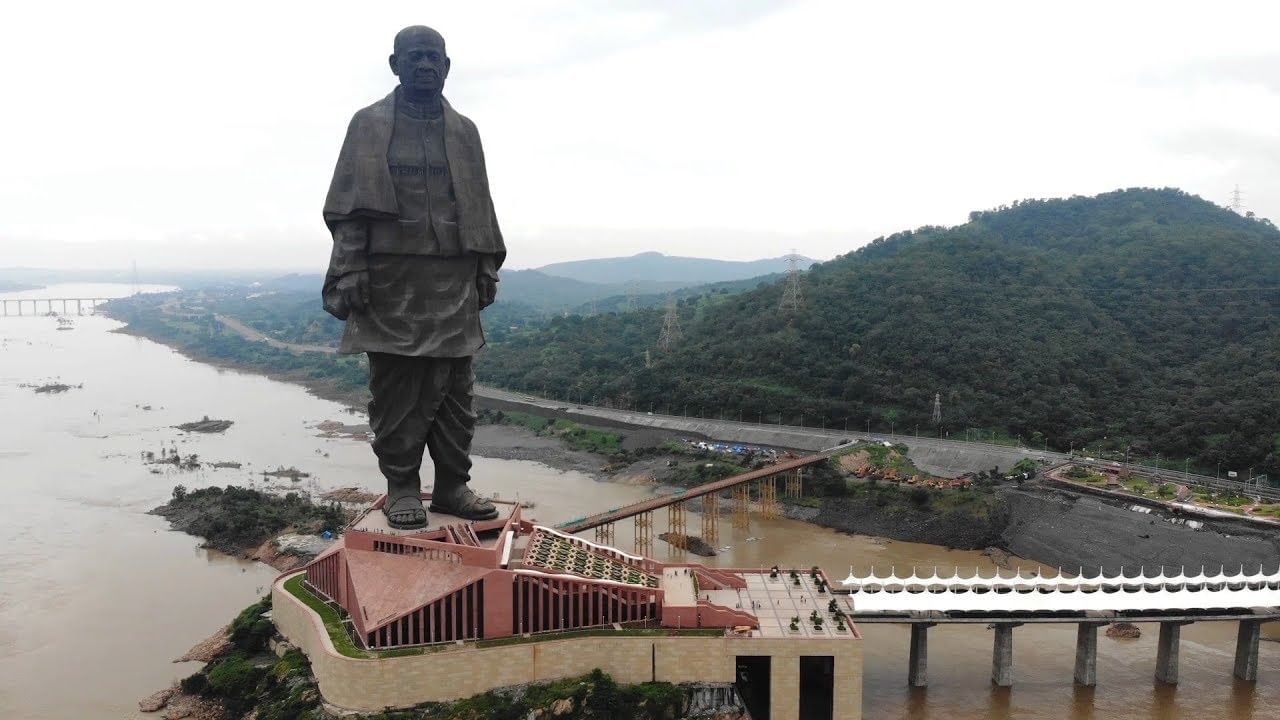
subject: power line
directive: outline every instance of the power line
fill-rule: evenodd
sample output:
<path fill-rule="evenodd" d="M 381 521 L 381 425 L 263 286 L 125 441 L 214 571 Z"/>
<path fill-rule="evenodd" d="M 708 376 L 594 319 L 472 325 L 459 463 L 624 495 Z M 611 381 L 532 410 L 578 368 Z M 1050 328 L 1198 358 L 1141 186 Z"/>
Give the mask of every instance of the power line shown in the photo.
<path fill-rule="evenodd" d="M 664 352 L 670 351 L 680 341 L 681 333 L 675 297 L 669 294 L 667 308 L 658 342 L 658 349 Z"/>
<path fill-rule="evenodd" d="M 779 306 L 782 313 L 787 317 L 789 326 L 794 322 L 795 316 L 799 313 L 803 301 L 800 284 L 800 271 L 798 265 L 801 256 L 793 248 L 786 257 L 788 265 L 787 276 Z"/>

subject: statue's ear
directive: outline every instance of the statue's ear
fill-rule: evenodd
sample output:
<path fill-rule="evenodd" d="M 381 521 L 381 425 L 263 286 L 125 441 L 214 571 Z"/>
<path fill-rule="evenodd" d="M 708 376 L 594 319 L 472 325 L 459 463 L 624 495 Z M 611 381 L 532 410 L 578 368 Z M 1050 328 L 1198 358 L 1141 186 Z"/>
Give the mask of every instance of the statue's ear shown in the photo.
<path fill-rule="evenodd" d="M 447 79 L 451 66 L 451 59 L 446 55 L 444 65 L 444 79 Z"/>
<path fill-rule="evenodd" d="M 393 52 L 388 59 L 390 68 L 393 74 L 399 76 L 396 68 L 396 56 Z"/>

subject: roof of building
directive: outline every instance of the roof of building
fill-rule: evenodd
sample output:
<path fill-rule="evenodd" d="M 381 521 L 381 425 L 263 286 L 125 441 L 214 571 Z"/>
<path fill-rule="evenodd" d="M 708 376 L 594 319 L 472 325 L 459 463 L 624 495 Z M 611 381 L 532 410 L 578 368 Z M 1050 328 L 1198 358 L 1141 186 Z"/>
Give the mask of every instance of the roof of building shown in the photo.
<path fill-rule="evenodd" d="M 626 564 L 594 549 L 590 543 L 567 537 L 543 527 L 537 527 L 529 539 L 522 562 L 525 567 L 546 570 L 557 573 L 569 573 L 589 579 L 596 579 L 646 587 L 658 587 L 657 577 L 633 565 Z"/>
<path fill-rule="evenodd" d="M 359 606 L 364 614 L 364 628 L 370 630 L 453 592 L 483 577 L 490 569 L 441 560 L 432 560 L 412 555 L 400 555 L 381 552 L 346 549 L 347 565 Z"/>

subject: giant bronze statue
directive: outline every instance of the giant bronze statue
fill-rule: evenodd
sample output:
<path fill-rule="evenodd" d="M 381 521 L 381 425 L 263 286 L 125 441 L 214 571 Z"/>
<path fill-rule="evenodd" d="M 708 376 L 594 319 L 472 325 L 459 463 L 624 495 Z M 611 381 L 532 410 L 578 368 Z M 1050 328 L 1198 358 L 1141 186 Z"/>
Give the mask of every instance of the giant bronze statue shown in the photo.
<path fill-rule="evenodd" d="M 388 488 L 384 511 L 392 528 L 425 528 L 429 519 L 422 503 L 420 471 L 425 447 L 436 469 L 430 510 L 474 520 L 497 517 L 496 507 L 469 488 L 470 445 L 474 433 L 472 357 L 485 344 L 478 313 L 495 300 L 497 275 L 506 253 L 491 199 L 481 141 L 474 123 L 454 110 L 441 94 L 451 66 L 442 35 L 429 28 L 415 25 L 397 33 L 389 63 L 400 84 L 390 95 L 355 113 L 348 128 L 324 206 L 324 219 L 333 236 L 333 249 L 322 293 L 325 310 L 346 322 L 340 353 L 368 353 L 372 399 L 368 406 L 374 449 Z"/>

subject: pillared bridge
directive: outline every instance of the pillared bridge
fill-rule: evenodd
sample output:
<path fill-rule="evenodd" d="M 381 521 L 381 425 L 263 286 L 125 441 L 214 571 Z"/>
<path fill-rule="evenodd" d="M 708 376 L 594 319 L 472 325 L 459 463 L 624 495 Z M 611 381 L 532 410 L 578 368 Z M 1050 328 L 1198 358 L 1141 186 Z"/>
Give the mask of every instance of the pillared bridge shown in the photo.
<path fill-rule="evenodd" d="M 1164 568 L 1139 568 L 1136 573 L 1091 574 L 1081 567 L 1078 572 L 1010 571 L 941 573 L 936 569 L 902 575 L 891 568 L 887 574 L 854 575 L 852 568 L 828 611 L 861 623 L 907 623 L 911 629 L 908 683 L 918 687 L 927 685 L 928 629 L 939 624 L 985 624 L 993 630 L 992 683 L 1007 687 L 1013 683 L 1013 629 L 1024 624 L 1077 623 L 1075 682 L 1089 687 L 1097 683 L 1097 628 L 1118 622 L 1159 623 L 1155 678 L 1163 683 L 1178 683 L 1180 627 L 1194 622 L 1227 621 L 1239 623 L 1233 675 L 1247 682 L 1256 681 L 1261 623 L 1280 619 L 1280 569 L 1273 573 L 1242 568 L 1231 574 L 1225 570 L 1166 573 Z M 798 498 L 802 491 L 801 469 L 828 460 L 839 446 L 813 455 L 788 460 L 681 491 L 562 523 L 557 529 L 572 534 L 595 528 L 598 542 L 614 544 L 613 523 L 633 517 L 637 550 L 645 553 L 651 545 L 652 512 L 668 508 L 669 543 L 683 548 L 686 540 L 685 502 L 701 498 L 702 537 L 710 543 L 718 539 L 719 495 L 726 490 L 733 491 L 733 525 L 745 528 L 752 504 L 766 517 L 779 513 L 776 478 L 786 477 L 786 495 Z"/>
<path fill-rule="evenodd" d="M 718 540 L 719 493 L 731 489 L 733 501 L 733 523 L 735 527 L 747 527 L 751 505 L 756 502 L 762 517 L 776 517 L 779 513 L 776 479 L 785 475 L 785 497 L 799 498 L 802 493 L 801 470 L 805 467 L 826 461 L 838 447 L 813 455 L 788 460 L 737 475 L 588 516 L 573 519 L 557 526 L 558 530 L 572 534 L 595 528 L 597 542 L 610 545 L 614 543 L 614 522 L 634 517 L 636 546 L 643 553 L 652 543 L 653 512 L 665 507 L 668 511 L 669 543 L 684 548 L 687 539 L 685 502 L 702 498 L 702 539 L 713 543 Z"/>
<path fill-rule="evenodd" d="M 1115 622 L 1160 623 L 1155 676 L 1161 683 L 1178 683 L 1180 627 L 1194 622 L 1231 621 L 1239 623 L 1233 673 L 1239 679 L 1253 683 L 1257 674 L 1261 622 L 1280 619 L 1280 572 L 1248 571 L 1242 566 L 1236 572 L 1199 570 L 1166 574 L 1163 568 L 1126 573 L 1089 575 L 1082 569 L 1078 574 L 1008 571 L 940 574 L 936 568 L 919 575 L 913 567 L 909 575 L 867 573 L 860 576 L 852 573 L 841 583 L 844 595 L 837 602 L 844 613 L 859 623 L 907 623 L 911 628 L 908 682 L 913 686 L 927 685 L 927 628 L 950 623 L 986 624 L 994 630 L 992 682 L 1000 687 L 1013 684 L 1013 629 L 1027 623 L 1077 623 L 1075 682 L 1088 686 L 1096 685 L 1097 629 Z"/>
<path fill-rule="evenodd" d="M 55 307 L 60 308 L 62 314 L 68 314 L 74 312 L 79 315 L 94 312 L 98 304 L 107 302 L 108 298 L 0 298 L 0 317 L 29 315 L 34 316 L 41 314 L 40 309 L 43 305 L 44 314 L 56 313 Z M 30 312 L 24 312 L 29 303 Z"/>

